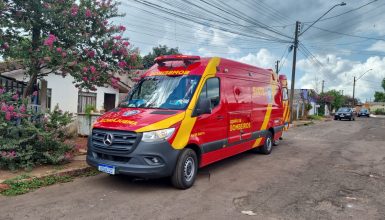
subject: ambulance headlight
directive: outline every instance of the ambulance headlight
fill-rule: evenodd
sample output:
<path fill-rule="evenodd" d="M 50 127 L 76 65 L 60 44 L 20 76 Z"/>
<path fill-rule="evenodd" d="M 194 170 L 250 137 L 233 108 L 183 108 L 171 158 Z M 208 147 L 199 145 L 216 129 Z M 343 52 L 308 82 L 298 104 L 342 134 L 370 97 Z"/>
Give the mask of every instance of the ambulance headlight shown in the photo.
<path fill-rule="evenodd" d="M 154 142 L 159 141 L 166 140 L 171 137 L 175 130 L 175 128 L 166 128 L 168 129 L 157 130 L 155 131 L 143 132 L 142 141 L 145 142 Z"/>

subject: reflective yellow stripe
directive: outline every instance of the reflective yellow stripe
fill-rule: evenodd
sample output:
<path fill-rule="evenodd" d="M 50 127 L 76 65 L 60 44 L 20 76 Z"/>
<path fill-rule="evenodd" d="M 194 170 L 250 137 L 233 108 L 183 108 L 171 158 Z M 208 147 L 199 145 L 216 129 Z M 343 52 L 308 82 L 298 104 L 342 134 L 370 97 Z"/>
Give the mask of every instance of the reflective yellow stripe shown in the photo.
<path fill-rule="evenodd" d="M 260 132 L 262 130 L 266 130 L 268 123 L 269 122 L 272 110 L 272 104 L 268 104 L 266 113 L 264 119 L 264 120 L 260 129 L 259 128 Z M 262 138 L 260 138 L 256 139 L 256 140 L 252 146 L 253 148 L 259 146 L 262 140 Z"/>
<path fill-rule="evenodd" d="M 290 112 L 290 108 L 288 104 L 287 109 L 287 111 L 285 117 L 285 122 L 288 122 L 289 120 Z"/>
<path fill-rule="evenodd" d="M 276 91 L 277 87 L 273 79 L 270 80 L 272 92 L 271 97 L 272 95 L 272 103 L 269 103 L 267 107 L 266 113 L 264 119 L 264 120 L 260 129 L 259 130 L 259 131 L 266 130 L 270 120 L 272 111 L 272 106 L 274 102 L 274 98 Z M 260 146 L 261 142 L 263 138 L 257 138 L 252 147 L 253 148 Z"/>
<path fill-rule="evenodd" d="M 184 118 L 185 112 L 183 112 L 168 118 L 155 123 L 149 125 L 136 130 L 134 131 L 138 132 L 142 132 L 156 130 L 168 128 L 173 125 L 180 121 Z"/>
<path fill-rule="evenodd" d="M 282 116 L 282 119 L 285 123 L 286 114 L 288 107 L 286 102 L 284 102 L 284 112 Z"/>
<path fill-rule="evenodd" d="M 204 84 L 207 77 L 215 76 L 217 70 L 217 66 L 218 66 L 220 62 L 220 58 L 216 57 L 212 57 L 214 58 L 211 58 L 203 74 L 199 84 L 198 83 L 197 89 L 186 111 L 185 117 L 182 122 L 174 140 L 172 144 L 172 147 L 176 149 L 180 149 L 184 148 L 187 144 L 192 130 L 195 124 L 197 118 L 195 117 L 191 117 L 192 113 Z"/>

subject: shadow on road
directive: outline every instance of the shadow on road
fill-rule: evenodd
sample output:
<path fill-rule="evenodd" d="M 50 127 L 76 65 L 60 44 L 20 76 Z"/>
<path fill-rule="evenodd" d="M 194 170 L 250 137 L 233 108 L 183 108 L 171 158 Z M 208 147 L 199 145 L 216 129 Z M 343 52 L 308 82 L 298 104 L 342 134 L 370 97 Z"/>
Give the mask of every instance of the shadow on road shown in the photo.
<path fill-rule="evenodd" d="M 170 178 L 150 179 L 143 179 L 122 175 L 114 175 L 102 174 L 98 176 L 98 181 L 93 181 L 89 183 L 99 187 L 111 188 L 115 188 L 120 190 L 124 189 L 128 191 L 135 190 L 141 190 L 146 191 L 150 190 L 167 189 L 174 190 L 171 184 Z M 274 152 L 269 156 L 259 154 L 251 151 L 248 151 L 243 153 L 230 157 L 207 166 L 199 169 L 197 178 L 196 183 L 205 179 L 210 180 L 211 175 L 214 173 L 223 172 L 228 172 L 229 168 L 245 162 L 246 161 L 251 160 L 256 157 L 269 157 L 274 155 Z M 276 147 L 275 151 L 279 151 L 279 147 Z"/>

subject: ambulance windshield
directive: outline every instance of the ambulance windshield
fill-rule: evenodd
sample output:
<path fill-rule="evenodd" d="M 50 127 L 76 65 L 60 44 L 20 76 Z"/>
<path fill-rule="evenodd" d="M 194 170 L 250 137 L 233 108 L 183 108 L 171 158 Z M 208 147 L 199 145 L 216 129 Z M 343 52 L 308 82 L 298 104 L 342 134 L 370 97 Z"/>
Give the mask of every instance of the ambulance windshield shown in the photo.
<path fill-rule="evenodd" d="M 128 99 L 121 103 L 120 107 L 152 108 L 179 110 L 185 109 L 189 103 L 194 93 L 198 83 L 200 79 L 200 76 L 188 75 L 184 75 L 180 76 L 156 76 L 146 77 L 141 80 L 132 90 L 128 96 Z"/>

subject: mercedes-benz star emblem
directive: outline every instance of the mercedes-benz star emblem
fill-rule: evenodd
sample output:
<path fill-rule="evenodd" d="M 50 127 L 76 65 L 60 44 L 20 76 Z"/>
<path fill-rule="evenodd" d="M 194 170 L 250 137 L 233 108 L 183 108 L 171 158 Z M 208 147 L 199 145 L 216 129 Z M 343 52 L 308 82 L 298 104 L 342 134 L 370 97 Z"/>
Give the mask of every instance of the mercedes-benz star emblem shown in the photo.
<path fill-rule="evenodd" d="M 109 133 L 105 135 L 103 139 L 103 143 L 108 146 L 110 146 L 113 142 L 113 135 Z"/>

